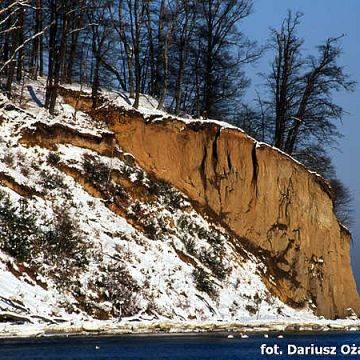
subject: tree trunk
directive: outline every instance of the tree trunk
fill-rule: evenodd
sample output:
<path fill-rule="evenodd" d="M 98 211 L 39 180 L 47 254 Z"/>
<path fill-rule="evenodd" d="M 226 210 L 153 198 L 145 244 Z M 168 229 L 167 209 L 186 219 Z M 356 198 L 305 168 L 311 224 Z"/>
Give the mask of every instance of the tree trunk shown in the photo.
<path fill-rule="evenodd" d="M 185 51 L 185 47 L 184 40 L 181 40 L 179 55 L 179 66 L 176 79 L 175 88 L 175 114 L 179 114 L 180 110 L 182 94 L 182 89 L 183 75 L 185 64 L 184 65 L 185 59 L 184 53 Z"/>
<path fill-rule="evenodd" d="M 20 45 L 24 43 L 24 21 L 25 21 L 24 17 L 25 17 L 24 9 L 22 6 L 19 8 L 18 23 L 18 32 L 17 30 L 18 36 L 18 45 Z M 24 53 L 24 49 L 23 47 L 19 49 L 17 56 L 17 66 L 16 79 L 19 83 L 21 81 L 23 72 Z"/>
<path fill-rule="evenodd" d="M 40 35 L 35 38 L 32 43 L 32 49 L 30 61 L 30 70 L 31 76 L 35 79 L 36 79 L 39 73 L 40 68 L 39 70 L 40 65 L 39 64 L 41 56 L 40 54 L 41 46 L 40 48 L 40 43 L 42 40 L 42 35 Z M 34 32 L 38 34 L 41 30 L 42 26 L 42 1 L 40 0 L 36 0 L 35 21 Z"/>
<path fill-rule="evenodd" d="M 67 39 L 68 22 L 67 15 L 67 10 L 66 4 L 63 4 L 61 9 L 62 11 L 61 20 L 62 18 L 62 26 L 61 39 L 59 44 L 57 44 L 56 38 L 58 27 L 59 15 L 57 7 L 56 2 L 51 3 L 51 17 L 54 21 L 54 26 L 51 26 L 49 38 L 49 46 L 51 50 L 49 53 L 49 68 L 47 86 L 45 106 L 49 110 L 50 114 L 54 114 L 60 77 L 61 66 L 64 60 L 64 56 L 60 51 L 65 48 L 65 46 Z"/>
<path fill-rule="evenodd" d="M 162 109 L 163 108 L 167 92 L 168 84 L 168 36 L 166 36 L 166 38 L 165 42 L 162 56 L 163 58 L 162 63 L 163 61 L 163 83 L 162 83 L 160 96 L 159 98 L 158 109 Z"/>
<path fill-rule="evenodd" d="M 92 92 L 92 108 L 95 109 L 98 105 L 98 95 L 100 84 L 100 78 L 99 74 L 100 66 L 100 58 L 98 54 L 95 57 L 95 65 L 93 73 Z"/>
<path fill-rule="evenodd" d="M 50 4 L 50 22 L 51 24 L 49 30 L 49 41 L 48 45 L 49 51 L 48 68 L 48 72 L 46 88 L 45 103 L 45 108 L 49 109 L 51 101 L 54 83 L 54 77 L 56 57 L 56 51 L 57 53 L 56 45 L 56 41 L 58 22 L 58 16 L 57 11 L 56 4 L 53 0 Z"/>
<path fill-rule="evenodd" d="M 153 96 L 155 93 L 155 55 L 154 44 L 153 33 L 151 25 L 151 17 L 150 12 L 149 5 L 147 2 L 146 4 L 147 26 L 149 53 L 150 76 L 149 85 L 149 94 Z"/>
<path fill-rule="evenodd" d="M 212 16 L 211 1 L 209 1 L 208 12 L 207 27 L 206 32 L 207 30 L 207 44 L 205 64 L 204 87 L 204 97 L 203 112 L 203 116 L 206 117 L 212 116 L 213 98 L 213 73 L 212 75 L 213 67 L 213 21 Z"/>
<path fill-rule="evenodd" d="M 74 64 L 76 58 L 78 45 L 79 33 L 78 31 L 74 31 L 77 26 L 77 28 L 81 28 L 81 17 L 79 16 L 75 22 L 72 35 L 71 36 L 71 42 L 70 46 L 69 55 L 67 61 L 64 79 L 64 81 L 68 83 L 72 83 L 73 72 Z"/>
<path fill-rule="evenodd" d="M 141 79 L 141 74 L 140 51 L 141 51 L 140 44 L 140 34 L 142 18 L 139 18 L 139 0 L 134 0 L 134 42 L 135 77 L 135 94 L 134 107 L 137 109 L 139 106 L 140 99 Z"/>

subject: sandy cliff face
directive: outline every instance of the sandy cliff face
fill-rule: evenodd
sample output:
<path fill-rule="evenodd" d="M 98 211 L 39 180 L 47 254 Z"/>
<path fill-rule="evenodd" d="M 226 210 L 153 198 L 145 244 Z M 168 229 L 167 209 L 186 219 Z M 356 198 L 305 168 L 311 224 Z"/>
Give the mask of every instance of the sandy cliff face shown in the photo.
<path fill-rule="evenodd" d="M 309 301 L 316 307 L 316 314 L 330 318 L 349 316 L 349 307 L 359 314 L 360 304 L 350 264 L 350 234 L 338 222 L 333 212 L 333 207 L 326 183 L 290 158 L 269 146 L 257 144 L 245 134 L 236 129 L 224 128 L 217 124 L 198 122 L 185 123 L 177 119 L 148 120 L 136 111 L 127 111 L 114 107 L 104 107 L 93 113 L 96 118 L 106 122 L 115 133 L 117 141 L 124 150 L 134 155 L 141 166 L 159 178 L 170 183 L 185 193 L 204 211 L 218 218 L 229 230 L 237 235 L 249 249 L 263 260 L 267 266 L 267 273 L 262 277 L 270 290 L 290 305 L 301 307 Z M 72 103 L 71 94 L 62 94 Z M 80 104 L 86 111 L 85 101 Z"/>
<path fill-rule="evenodd" d="M 119 323 L 119 315 L 125 321 L 140 321 L 145 329 L 149 320 L 184 322 L 183 329 L 201 322 L 204 330 L 212 330 L 211 322 L 233 329 L 233 322 L 245 324 L 255 321 L 274 322 L 282 328 L 289 318 L 296 325 L 313 323 L 310 327 L 323 327 L 308 307 L 297 309 L 287 305 L 269 291 L 264 282 L 265 262 L 248 250 L 248 245 L 219 223 L 217 216 L 205 216 L 198 205 L 173 186 L 144 171 L 133 156 L 122 151 L 116 143 L 115 133 L 105 124 L 59 100 L 55 118 L 27 97 L 27 109 L 22 109 L 0 94 L 0 227 L 1 233 L 0 258 L 0 332 L 13 333 L 14 323 L 25 323 L 33 325 L 58 324 L 65 327 L 64 321 L 79 324 L 97 319 L 96 328 Z"/>

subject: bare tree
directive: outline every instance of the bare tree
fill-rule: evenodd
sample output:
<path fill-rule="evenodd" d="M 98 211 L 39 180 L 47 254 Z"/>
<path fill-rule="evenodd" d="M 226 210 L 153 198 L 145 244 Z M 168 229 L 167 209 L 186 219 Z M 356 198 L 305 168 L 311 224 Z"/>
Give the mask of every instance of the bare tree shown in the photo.
<path fill-rule="evenodd" d="M 13 80 L 17 80 L 20 81 L 22 77 L 24 54 L 24 46 L 29 40 L 25 38 L 24 32 L 25 18 L 25 9 L 30 3 L 26 0 L 8 0 L 3 3 L 0 9 L 0 35 L 4 40 L 0 42 L 0 48 L 1 52 L 0 61 L 0 75 L 5 75 L 6 79 L 5 86 L 5 90 L 8 97 L 11 97 Z"/>
<path fill-rule="evenodd" d="M 271 30 L 270 46 L 274 51 L 274 58 L 271 73 L 265 76 L 267 86 L 272 97 L 261 99 L 265 115 L 268 121 L 267 132 L 274 145 L 302 162 L 310 169 L 319 173 L 328 180 L 332 186 L 332 192 L 334 203 L 334 210 L 342 222 L 348 223 L 351 216 L 351 194 L 338 178 L 330 157 L 326 153 L 327 147 L 334 145 L 340 134 L 338 130 L 336 121 L 341 120 L 344 112 L 343 108 L 335 103 L 333 99 L 334 93 L 341 90 L 349 91 L 353 90 L 355 84 L 345 72 L 343 67 L 338 64 L 342 53 L 340 42 L 342 36 L 328 38 L 324 43 L 317 47 L 318 52 L 314 55 L 305 56 L 303 46 L 304 41 L 298 34 L 298 27 L 303 15 L 299 13 L 294 14 L 289 11 L 279 30 Z M 254 116 L 254 122 L 258 121 Z"/>
<path fill-rule="evenodd" d="M 34 38 L 32 42 L 32 47 L 30 61 L 30 70 L 32 77 L 36 79 L 38 75 L 43 76 L 44 65 L 43 54 L 44 50 L 43 41 L 43 36 L 41 35 Z M 40 33 L 43 27 L 43 11 L 42 0 L 35 0 L 35 10 L 34 29 L 34 33 Z"/>
<path fill-rule="evenodd" d="M 300 52 L 303 40 L 297 37 L 297 27 L 300 23 L 301 13 L 292 14 L 290 11 L 287 17 L 283 22 L 279 31 L 274 29 L 272 31 L 271 44 L 275 52 L 275 57 L 272 66 L 272 71 L 268 79 L 269 86 L 273 95 L 273 102 L 275 122 L 274 145 L 280 149 L 284 148 L 284 140 L 287 124 L 291 115 L 289 110 L 296 104 L 295 94 L 298 90 L 298 80 L 299 74 L 303 61 L 300 56 Z"/>
<path fill-rule="evenodd" d="M 254 44 L 249 42 L 238 29 L 239 22 L 250 14 L 252 7 L 252 0 L 205 0 L 200 2 L 199 7 L 200 15 L 204 20 L 199 29 L 199 35 L 203 38 L 204 44 L 204 73 L 203 98 L 202 113 L 207 116 L 212 116 L 216 115 L 214 108 L 216 104 L 224 95 L 224 82 L 229 74 L 224 72 L 225 67 L 231 72 L 241 63 L 243 64 L 254 60 L 259 56 L 259 52 L 255 49 Z M 231 55 L 229 51 L 230 44 L 237 44 L 235 51 L 238 50 L 238 57 L 235 61 L 230 61 Z M 223 86 L 222 91 L 218 89 Z M 230 89 L 230 96 L 233 89 Z"/>
<path fill-rule="evenodd" d="M 331 192 L 332 192 L 334 208 L 335 213 L 342 224 L 349 226 L 352 224 L 353 218 L 353 207 L 352 209 L 353 196 L 351 192 L 338 178 L 330 179 Z"/>
<path fill-rule="evenodd" d="M 146 6 L 145 5 L 146 0 L 127 0 L 129 10 L 131 29 L 130 27 L 131 36 L 134 52 L 135 76 L 135 94 L 134 107 L 137 108 L 139 107 L 140 94 L 141 88 L 141 58 L 141 41 L 142 31 L 144 26 L 145 10 Z"/>
<path fill-rule="evenodd" d="M 48 51 L 49 55 L 47 79 L 45 101 L 45 107 L 49 110 L 50 114 L 54 114 L 60 78 L 61 64 L 64 62 L 64 54 L 61 50 L 65 48 L 68 33 L 69 9 L 69 2 L 68 0 L 58 3 L 54 0 L 49 0 L 50 17 L 49 40 L 49 49 Z"/>
<path fill-rule="evenodd" d="M 178 45 L 178 50 L 176 51 L 177 63 L 178 63 L 175 76 L 174 98 L 175 104 L 175 114 L 179 114 L 181 108 L 182 96 L 182 92 L 184 73 L 186 64 L 186 60 L 188 56 L 190 42 L 194 32 L 193 30 L 195 26 L 196 17 L 196 13 L 194 10 L 194 4 L 191 3 L 191 1 L 186 0 L 181 2 L 181 8 L 177 11 L 179 11 L 177 26 L 175 33 L 175 37 L 177 32 L 180 34 L 175 40 Z"/>
<path fill-rule="evenodd" d="M 100 68 L 104 60 L 104 58 L 110 47 L 110 42 L 108 41 L 108 37 L 110 29 L 109 23 L 107 15 L 108 9 L 108 3 L 96 0 L 92 0 L 88 13 L 88 17 L 91 30 L 91 45 L 94 64 L 93 66 L 92 87 L 92 107 L 95 109 L 98 105 L 98 95 L 100 87 Z"/>
<path fill-rule="evenodd" d="M 289 11 L 279 30 L 272 30 L 272 36 L 270 42 L 275 52 L 271 73 L 266 78 L 266 83 L 273 97 L 267 101 L 275 126 L 275 131 L 273 135 L 273 145 L 292 155 L 297 147 L 301 148 L 315 141 L 330 143 L 339 135 L 333 121 L 342 117 L 343 109 L 334 103 L 332 96 L 334 92 L 343 89 L 350 91 L 355 86 L 338 62 L 342 52 L 339 43 L 340 37 L 327 39 L 324 44 L 318 47 L 319 55 L 303 56 L 303 40 L 297 36 L 297 30 L 302 16 L 299 12 L 294 15 Z"/>
<path fill-rule="evenodd" d="M 343 109 L 332 101 L 332 93 L 341 89 L 351 91 L 355 84 L 343 70 L 343 66 L 336 64 L 342 52 L 338 42 L 341 37 L 327 39 L 325 43 L 319 46 L 319 55 L 310 57 L 306 60 L 307 70 L 301 79 L 301 93 L 294 118 L 295 122 L 288 132 L 285 147 L 287 153 L 292 154 L 301 134 L 301 127 L 304 127 L 304 135 L 308 132 L 306 128 L 317 127 L 313 132 L 314 136 L 321 140 L 325 133 L 329 136 L 336 135 L 331 119 L 341 119 L 343 114 Z"/>

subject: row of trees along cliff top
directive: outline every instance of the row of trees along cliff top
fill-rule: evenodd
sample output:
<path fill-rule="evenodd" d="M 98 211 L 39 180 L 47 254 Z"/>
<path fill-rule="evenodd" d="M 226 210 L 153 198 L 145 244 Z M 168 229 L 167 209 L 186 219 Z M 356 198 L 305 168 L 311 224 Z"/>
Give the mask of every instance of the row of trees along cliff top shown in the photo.
<path fill-rule="evenodd" d="M 244 19 L 252 14 L 253 4 L 251 0 L 12 0 L 2 0 L 0 4 L 0 77 L 2 91 L 12 98 L 14 84 L 24 84 L 26 80 L 46 76 L 46 91 L 44 105 L 52 115 L 55 111 L 58 87 L 62 83 L 77 83 L 90 85 L 92 89 L 93 108 L 97 107 L 100 88 L 106 86 L 127 92 L 133 100 L 133 107 L 138 108 L 141 93 L 149 94 L 158 100 L 158 108 L 177 114 L 187 113 L 195 116 L 217 118 L 239 125 L 256 138 L 269 143 L 297 158 L 313 170 L 317 171 L 333 183 L 335 209 L 341 221 L 349 223 L 351 194 L 336 177 L 335 170 L 326 151 L 340 137 L 336 121 L 342 118 L 343 109 L 332 101 L 334 92 L 343 89 L 350 91 L 355 86 L 338 63 L 341 54 L 340 37 L 327 38 L 312 55 L 304 56 L 303 39 L 297 34 L 302 14 L 289 12 L 279 28 L 271 30 L 267 44 L 261 47 L 248 39 L 240 28 Z M 263 74 L 264 84 L 253 103 L 244 104 L 243 97 L 250 84 L 243 67 L 257 60 L 265 51 L 274 54 L 270 72 Z"/>

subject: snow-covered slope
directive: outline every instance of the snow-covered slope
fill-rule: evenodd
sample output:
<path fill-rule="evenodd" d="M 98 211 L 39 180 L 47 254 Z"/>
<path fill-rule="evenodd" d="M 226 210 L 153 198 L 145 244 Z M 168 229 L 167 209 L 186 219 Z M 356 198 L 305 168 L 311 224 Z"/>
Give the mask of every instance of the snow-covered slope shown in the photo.
<path fill-rule="evenodd" d="M 200 214 L 193 203 L 177 190 L 144 172 L 133 157 L 117 147 L 109 130 L 85 114 L 60 101 L 57 116 L 52 117 L 33 100 L 34 94 L 42 100 L 42 85 L 38 82 L 25 91 L 21 108 L 1 95 L 0 103 L 0 320 L 14 322 L 41 322 L 56 323 L 73 320 L 136 318 L 145 320 L 156 319 L 169 319 L 181 321 L 198 320 L 246 321 L 251 320 L 315 320 L 310 308 L 294 309 L 284 304 L 269 292 L 263 282 L 265 266 L 259 259 L 244 249 L 241 241 L 210 218 Z M 22 230 L 16 234 L 16 226 Z"/>

